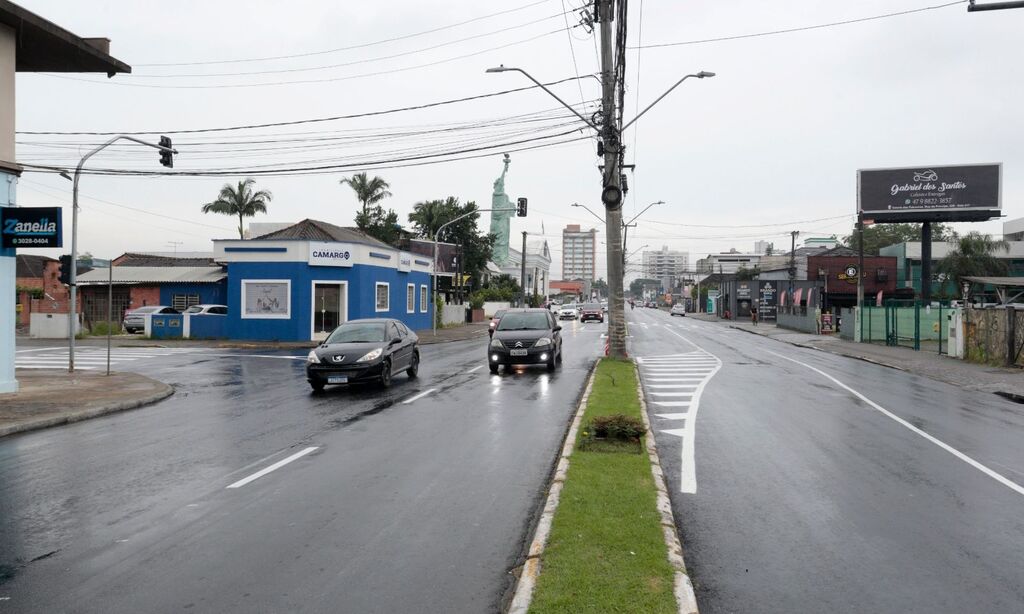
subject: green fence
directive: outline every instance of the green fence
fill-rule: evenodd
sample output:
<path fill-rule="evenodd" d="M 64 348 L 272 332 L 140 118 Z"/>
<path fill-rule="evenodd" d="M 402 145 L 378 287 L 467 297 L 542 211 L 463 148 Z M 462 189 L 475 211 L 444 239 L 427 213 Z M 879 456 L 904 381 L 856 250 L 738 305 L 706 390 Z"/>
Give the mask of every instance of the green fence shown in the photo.
<path fill-rule="evenodd" d="M 940 303 L 936 305 L 926 306 L 915 300 L 888 300 L 881 306 L 865 306 L 860 318 L 861 341 L 867 343 L 878 343 L 890 346 L 898 346 L 941 353 L 948 353 L 948 321 L 953 310 L 948 304 Z"/>

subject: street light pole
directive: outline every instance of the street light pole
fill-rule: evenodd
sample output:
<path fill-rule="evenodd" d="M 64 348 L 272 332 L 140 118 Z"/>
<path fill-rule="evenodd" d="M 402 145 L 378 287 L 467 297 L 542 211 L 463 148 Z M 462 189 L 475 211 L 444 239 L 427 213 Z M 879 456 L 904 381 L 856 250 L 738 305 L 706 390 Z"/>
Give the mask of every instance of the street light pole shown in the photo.
<path fill-rule="evenodd" d="M 623 246 L 623 254 L 626 250 L 626 239 L 629 227 L 636 227 L 635 221 L 649 209 L 655 205 L 664 204 L 664 201 L 657 201 L 650 204 L 639 213 L 633 217 L 630 221 L 623 224 L 623 236 L 622 240 Z"/>
<path fill-rule="evenodd" d="M 527 231 L 522 231 L 522 241 L 521 264 L 521 308 L 526 308 L 526 265 Z"/>
<path fill-rule="evenodd" d="M 69 356 L 68 369 L 69 373 L 74 373 L 76 322 L 77 324 L 77 243 L 79 185 L 82 168 L 87 160 L 110 145 L 120 140 L 127 140 L 158 149 L 162 152 L 177 154 L 177 150 L 161 145 L 150 143 L 130 136 L 118 135 L 92 150 L 82 157 L 76 168 L 73 179 L 72 241 L 71 252 L 71 269 L 69 273 L 70 298 L 69 309 Z"/>

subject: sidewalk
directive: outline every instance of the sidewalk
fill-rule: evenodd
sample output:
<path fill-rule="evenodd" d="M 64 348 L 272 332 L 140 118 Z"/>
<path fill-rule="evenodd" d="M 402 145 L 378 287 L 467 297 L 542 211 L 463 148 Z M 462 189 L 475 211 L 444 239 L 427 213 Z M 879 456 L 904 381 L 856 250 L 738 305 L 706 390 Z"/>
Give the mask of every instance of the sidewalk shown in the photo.
<path fill-rule="evenodd" d="M 907 348 L 846 341 L 835 335 L 816 335 L 780 328 L 773 324 L 759 323 L 756 327 L 750 323 L 719 320 L 711 316 L 700 316 L 702 320 L 715 321 L 733 328 L 802 347 L 814 349 L 861 360 L 942 381 L 964 389 L 999 394 L 1017 401 L 1024 401 L 1024 373 L 1020 370 L 975 364 L 933 352 L 917 351 Z"/>
<path fill-rule="evenodd" d="M 317 344 L 313 341 L 300 341 L 296 342 L 192 339 L 147 339 L 140 335 L 121 334 L 112 336 L 111 343 L 113 347 L 195 347 L 228 349 L 310 349 Z M 479 323 L 467 324 L 450 328 L 438 329 L 436 338 L 430 329 L 416 331 L 422 345 L 479 338 L 487 333 L 489 321 Z M 37 347 L 67 346 L 67 339 L 36 339 L 25 337 L 18 337 L 16 341 L 18 349 Z M 106 347 L 106 337 L 100 336 L 76 339 L 76 347 Z"/>
<path fill-rule="evenodd" d="M 70 374 L 62 370 L 18 370 L 16 374 L 20 387 L 19 393 L 0 395 L 0 437 L 15 433 L 39 429 L 96 417 L 110 413 L 131 409 L 154 403 L 171 395 L 174 389 L 167 384 L 133 373 L 112 373 L 109 377 L 98 373 L 80 373 Z"/>

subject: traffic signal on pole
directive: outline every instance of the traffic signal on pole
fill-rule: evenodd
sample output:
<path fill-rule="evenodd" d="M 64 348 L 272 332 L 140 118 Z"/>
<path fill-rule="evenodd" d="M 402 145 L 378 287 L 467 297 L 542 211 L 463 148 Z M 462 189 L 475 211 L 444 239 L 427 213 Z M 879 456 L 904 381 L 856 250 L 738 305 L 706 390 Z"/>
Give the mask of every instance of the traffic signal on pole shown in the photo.
<path fill-rule="evenodd" d="M 166 136 L 160 136 L 159 145 L 165 149 L 160 150 L 160 164 L 169 168 L 173 168 L 173 152 L 171 151 L 172 147 L 172 140 Z"/>
<path fill-rule="evenodd" d="M 517 217 L 527 217 L 527 198 L 518 198 L 517 205 Z"/>
<path fill-rule="evenodd" d="M 59 279 L 60 283 L 67 285 L 70 285 L 70 280 L 72 261 L 70 255 L 63 255 L 59 257 L 60 266 Z"/>

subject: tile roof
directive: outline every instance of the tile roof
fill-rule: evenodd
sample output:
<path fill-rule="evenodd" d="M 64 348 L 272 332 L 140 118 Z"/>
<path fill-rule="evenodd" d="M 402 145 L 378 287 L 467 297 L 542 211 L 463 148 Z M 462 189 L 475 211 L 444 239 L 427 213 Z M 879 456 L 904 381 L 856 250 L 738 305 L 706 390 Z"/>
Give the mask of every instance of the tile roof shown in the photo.
<path fill-rule="evenodd" d="M 227 277 L 227 272 L 223 267 L 217 266 L 210 267 L 158 266 L 114 266 L 113 271 L 113 280 L 115 284 L 149 284 L 172 283 L 214 283 L 219 282 Z M 106 268 L 93 270 L 78 276 L 77 283 L 81 285 L 103 285 L 108 283 L 109 272 Z"/>
<path fill-rule="evenodd" d="M 338 226 L 318 220 L 306 219 L 286 228 L 251 239 L 252 241 L 289 239 L 319 241 L 330 241 L 359 243 L 382 248 L 395 249 L 393 246 L 378 240 L 355 228 Z"/>
<path fill-rule="evenodd" d="M 56 261 L 55 259 L 39 255 L 34 255 L 18 254 L 16 265 L 16 278 L 42 278 L 46 263 Z"/>

